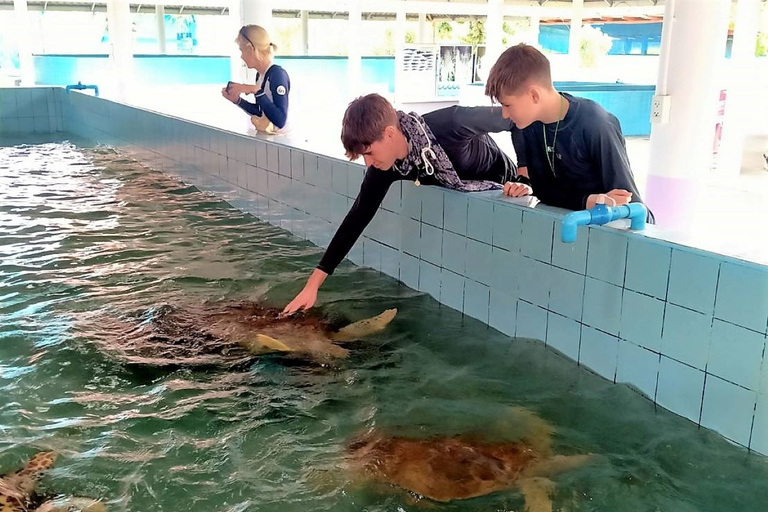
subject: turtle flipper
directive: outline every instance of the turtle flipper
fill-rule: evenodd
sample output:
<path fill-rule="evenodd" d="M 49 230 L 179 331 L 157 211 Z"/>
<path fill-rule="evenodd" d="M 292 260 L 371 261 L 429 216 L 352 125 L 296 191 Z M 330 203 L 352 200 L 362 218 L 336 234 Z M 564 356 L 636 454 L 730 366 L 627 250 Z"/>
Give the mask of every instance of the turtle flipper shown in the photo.
<path fill-rule="evenodd" d="M 24 468 L 10 475 L 6 476 L 2 479 L 3 487 L 15 490 L 22 496 L 27 497 L 33 492 L 39 479 L 45 471 L 52 467 L 57 457 L 56 452 L 41 452 L 32 457 Z M 0 508 L 0 512 L 5 512 L 4 508 Z"/>
<path fill-rule="evenodd" d="M 525 498 L 525 512 L 552 512 L 552 501 L 550 496 L 554 489 L 554 482 L 545 478 L 536 477 L 519 480 L 518 484 Z"/>
<path fill-rule="evenodd" d="M 34 512 L 71 512 L 75 511 L 82 512 L 107 512 L 106 506 L 100 501 L 84 497 L 66 497 L 47 501 L 38 507 Z"/>
<path fill-rule="evenodd" d="M 0 512 L 23 512 L 27 509 L 24 508 L 26 500 L 17 498 L 13 496 L 7 495 L 5 491 L 0 487 Z"/>
<path fill-rule="evenodd" d="M 578 455 L 555 455 L 551 457 L 543 459 L 524 471 L 524 476 L 529 477 L 537 477 L 550 476 L 577 468 L 586 464 L 593 460 L 594 456 L 590 454 L 582 454 Z"/>
<path fill-rule="evenodd" d="M 380 331 L 384 329 L 395 317 L 397 310 L 393 308 L 385 311 L 377 316 L 359 321 L 351 324 L 341 329 L 337 332 L 330 337 L 335 341 L 351 341 L 360 339 Z"/>
<path fill-rule="evenodd" d="M 273 352 L 292 352 L 293 350 L 284 343 L 274 338 L 264 334 L 257 334 L 254 336 L 239 342 L 242 347 L 255 354 L 261 354 Z"/>

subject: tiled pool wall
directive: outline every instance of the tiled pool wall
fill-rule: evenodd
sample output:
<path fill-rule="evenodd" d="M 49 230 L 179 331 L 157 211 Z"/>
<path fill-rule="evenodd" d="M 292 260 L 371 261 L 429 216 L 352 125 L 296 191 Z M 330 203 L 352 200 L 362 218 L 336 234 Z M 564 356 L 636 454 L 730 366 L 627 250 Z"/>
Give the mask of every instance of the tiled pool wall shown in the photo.
<path fill-rule="evenodd" d="M 763 364 L 768 324 L 768 268 L 634 233 L 603 227 L 581 228 L 574 244 L 560 242 L 561 210 L 521 207 L 492 193 L 463 193 L 401 181 L 393 186 L 371 225 L 349 255 L 351 262 L 381 271 L 510 336 L 538 339 L 612 382 L 629 384 L 659 405 L 759 453 L 768 454 L 768 361 Z M 356 196 L 364 171 L 362 166 L 287 145 L 288 139 L 263 139 L 223 131 L 81 94 L 50 89 L 47 105 L 61 105 L 62 119 L 48 124 L 100 142 L 115 144 L 152 167 L 177 174 L 202 189 L 216 193 L 238 208 L 325 248 Z M 28 92 L 0 90 L 1 105 L 26 103 Z"/>
<path fill-rule="evenodd" d="M 62 97 L 61 90 L 44 87 L 37 88 L 0 88 L 0 135 L 18 135 L 54 133 L 63 130 Z"/>

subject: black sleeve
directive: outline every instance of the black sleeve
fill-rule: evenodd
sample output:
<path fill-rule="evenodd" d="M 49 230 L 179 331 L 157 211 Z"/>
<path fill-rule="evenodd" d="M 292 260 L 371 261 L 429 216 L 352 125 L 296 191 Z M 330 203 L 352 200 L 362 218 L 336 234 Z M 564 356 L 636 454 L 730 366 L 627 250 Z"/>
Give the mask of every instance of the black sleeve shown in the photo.
<path fill-rule="evenodd" d="M 288 97 L 290 89 L 290 82 L 287 72 L 281 68 L 277 68 L 270 74 L 269 83 L 272 97 L 272 101 L 265 94 L 257 95 L 256 100 L 261 109 L 269 120 L 278 128 L 282 128 L 286 125 L 288 110 Z"/>
<path fill-rule="evenodd" d="M 590 137 L 588 144 L 591 159 L 599 169 L 606 192 L 615 189 L 623 189 L 632 192 L 635 199 L 639 197 L 638 191 L 634 181 L 628 156 L 626 150 L 625 141 L 621 131 L 620 124 L 616 117 L 608 113 L 608 117 L 601 122 L 596 124 L 592 130 L 588 130 L 585 134 Z"/>
<path fill-rule="evenodd" d="M 502 117 L 501 107 L 466 107 L 458 106 L 454 108 L 452 122 L 457 135 L 465 137 L 510 131 L 514 128 L 513 122 Z"/>
<path fill-rule="evenodd" d="M 527 160 L 525 150 L 525 139 L 522 131 L 515 126 L 511 134 L 512 143 L 516 154 L 517 160 L 517 164 L 518 168 L 523 167 L 527 167 Z"/>
<path fill-rule="evenodd" d="M 236 105 L 246 112 L 251 115 L 255 115 L 260 116 L 262 115 L 262 111 L 261 107 L 257 104 L 252 103 L 240 97 Z"/>
<path fill-rule="evenodd" d="M 346 256 L 374 216 L 385 197 L 392 183 L 402 177 L 392 170 L 382 171 L 372 167 L 368 167 L 356 200 L 334 235 L 317 268 L 329 275 L 333 273 L 335 269 Z"/>
<path fill-rule="evenodd" d="M 575 191 L 568 190 L 561 186 L 554 186 L 552 187 L 533 187 L 533 195 L 535 196 L 545 204 L 552 206 L 563 208 L 575 211 L 586 209 L 586 202 L 588 195 L 582 194 Z"/>

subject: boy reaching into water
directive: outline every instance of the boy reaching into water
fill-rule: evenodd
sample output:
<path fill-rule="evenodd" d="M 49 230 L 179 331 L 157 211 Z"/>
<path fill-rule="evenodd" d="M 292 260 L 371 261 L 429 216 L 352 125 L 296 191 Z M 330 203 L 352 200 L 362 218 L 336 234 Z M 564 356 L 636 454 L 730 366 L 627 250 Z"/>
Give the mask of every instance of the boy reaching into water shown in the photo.
<path fill-rule="evenodd" d="M 515 178 L 516 165 L 498 146 L 488 134 L 513 130 L 513 124 L 501 116 L 500 109 L 492 107 L 448 107 L 421 116 L 396 110 L 385 98 L 377 94 L 370 94 L 351 101 L 344 115 L 341 138 L 348 157 L 353 160 L 361 156 L 368 167 L 356 200 L 336 232 L 320 262 L 309 278 L 304 288 L 284 309 L 283 314 L 290 314 L 314 305 L 318 290 L 327 277 L 345 257 L 376 213 L 392 183 L 399 180 L 411 180 L 416 184 L 438 185 L 460 191 L 500 190 L 504 182 Z"/>

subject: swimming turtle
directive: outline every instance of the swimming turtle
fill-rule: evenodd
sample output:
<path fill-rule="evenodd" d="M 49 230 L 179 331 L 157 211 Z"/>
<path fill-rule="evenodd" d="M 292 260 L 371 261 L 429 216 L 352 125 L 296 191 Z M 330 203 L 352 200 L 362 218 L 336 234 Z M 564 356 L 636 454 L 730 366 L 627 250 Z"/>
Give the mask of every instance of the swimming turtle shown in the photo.
<path fill-rule="evenodd" d="M 326 317 L 316 312 L 310 312 L 288 317 L 281 316 L 281 310 L 256 301 L 216 302 L 165 305 L 151 311 L 137 322 L 111 321 L 101 317 L 92 317 L 86 322 L 79 322 L 80 331 L 87 337 L 102 345 L 106 350 L 117 354 L 130 362 L 159 365 L 186 365 L 235 364 L 251 360 L 253 356 L 276 353 L 323 362 L 347 357 L 350 351 L 339 344 L 361 339 L 384 329 L 396 315 L 397 309 L 389 309 L 374 317 L 352 323 L 340 328 Z"/>
<path fill-rule="evenodd" d="M 525 408 L 512 408 L 509 412 L 516 424 L 525 427 L 526 435 L 515 441 L 492 441 L 479 434 L 421 438 L 392 436 L 374 429 L 354 439 L 348 446 L 348 462 L 351 473 L 359 483 L 366 481 L 393 485 L 434 501 L 443 502 L 473 498 L 516 487 L 523 492 L 528 512 L 552 512 L 551 493 L 555 484 L 546 477 L 581 466 L 590 459 L 591 455 L 553 455 L 551 447 L 552 426 Z"/>
<path fill-rule="evenodd" d="M 106 512 L 106 507 L 99 501 L 83 497 L 62 497 L 46 501 L 38 506 L 34 493 L 37 482 L 44 472 L 50 468 L 58 456 L 53 452 L 41 452 L 32 457 L 24 468 L 18 471 L 4 475 L 0 479 L 0 512 Z"/>

